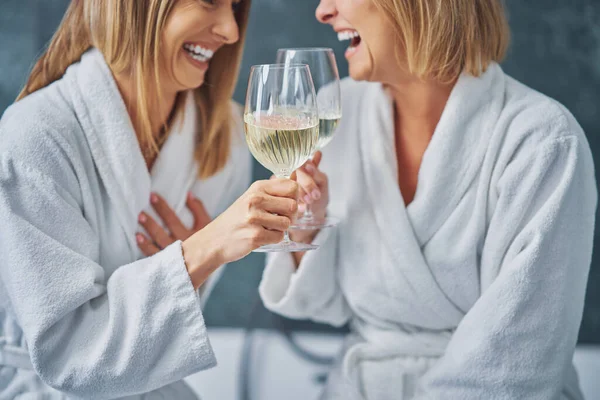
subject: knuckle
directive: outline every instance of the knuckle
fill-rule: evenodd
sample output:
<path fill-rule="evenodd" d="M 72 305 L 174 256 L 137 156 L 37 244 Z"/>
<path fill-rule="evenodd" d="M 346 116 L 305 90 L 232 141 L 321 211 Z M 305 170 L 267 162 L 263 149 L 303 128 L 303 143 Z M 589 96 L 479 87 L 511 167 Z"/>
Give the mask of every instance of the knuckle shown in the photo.
<path fill-rule="evenodd" d="M 255 213 L 248 213 L 246 216 L 246 223 L 250 225 L 255 225 L 258 223 L 259 219 L 258 215 Z"/>
<path fill-rule="evenodd" d="M 287 230 L 291 225 L 291 219 L 287 217 L 281 217 L 280 219 L 281 227 L 284 229 L 282 230 Z"/>
<path fill-rule="evenodd" d="M 291 213 L 295 213 L 298 209 L 298 201 L 296 200 L 290 200 L 289 205 L 289 209 Z"/>
<path fill-rule="evenodd" d="M 256 181 L 252 183 L 250 187 L 250 191 L 254 192 L 259 191 L 261 191 L 263 187 L 263 185 L 262 181 Z"/>
<path fill-rule="evenodd" d="M 258 193 L 254 193 L 250 196 L 249 201 L 249 205 L 252 207 L 256 207 L 260 206 L 263 202 L 264 201 L 264 197 L 262 194 Z"/>
<path fill-rule="evenodd" d="M 299 186 L 299 185 L 296 181 L 288 180 L 288 190 L 292 193 L 294 193 L 298 190 Z"/>
<path fill-rule="evenodd" d="M 172 215 L 165 215 L 163 220 L 164 220 L 165 225 L 170 226 L 174 226 L 178 224 L 179 222 L 179 220 Z"/>
<path fill-rule="evenodd" d="M 308 183 L 307 184 L 305 190 L 310 193 L 311 192 L 318 187 L 318 186 L 314 180 L 312 180 Z"/>

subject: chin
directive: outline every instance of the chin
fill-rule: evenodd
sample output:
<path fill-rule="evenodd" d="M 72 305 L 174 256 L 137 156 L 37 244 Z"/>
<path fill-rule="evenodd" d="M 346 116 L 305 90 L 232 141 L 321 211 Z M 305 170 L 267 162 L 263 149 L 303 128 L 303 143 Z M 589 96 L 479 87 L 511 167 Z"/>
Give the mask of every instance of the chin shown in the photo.
<path fill-rule="evenodd" d="M 202 81 L 196 83 L 192 85 L 189 85 L 188 90 L 192 90 L 200 88 L 204 83 L 203 79 Z"/>
<path fill-rule="evenodd" d="M 370 81 L 369 76 L 370 78 L 370 74 L 369 71 L 365 68 L 358 67 L 354 67 L 354 69 L 351 65 L 349 69 L 349 74 L 352 79 L 356 81 Z"/>
<path fill-rule="evenodd" d="M 204 84 L 205 77 L 198 74 L 197 71 L 193 71 L 193 73 L 182 74 L 182 78 L 178 81 L 182 84 L 180 85 L 186 89 L 183 90 L 191 90 L 196 89 L 200 87 Z"/>

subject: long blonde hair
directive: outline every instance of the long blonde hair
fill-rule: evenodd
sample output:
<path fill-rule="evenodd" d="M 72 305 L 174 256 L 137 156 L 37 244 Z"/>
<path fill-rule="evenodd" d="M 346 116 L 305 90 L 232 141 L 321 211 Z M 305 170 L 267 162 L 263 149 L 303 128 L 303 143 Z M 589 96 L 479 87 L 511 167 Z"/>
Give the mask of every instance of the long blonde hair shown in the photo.
<path fill-rule="evenodd" d="M 500 62 L 505 56 L 510 39 L 510 32 L 502 0 L 372 0 L 375 6 L 390 19 L 395 28 L 398 41 L 410 73 L 424 79 L 434 79 L 444 82 L 451 82 L 463 72 L 476 76 L 484 72 L 492 61 Z"/>
<path fill-rule="evenodd" d="M 59 27 L 45 51 L 37 61 L 18 100 L 48 85 L 62 77 L 70 65 L 78 61 L 89 48 L 97 47 L 114 73 L 132 70 L 136 89 L 136 114 L 134 123 L 141 147 L 149 149 L 154 156 L 159 151 L 159 146 L 152 132 L 150 111 L 159 93 L 159 60 L 162 31 L 172 8 L 176 0 L 72 0 Z M 195 154 L 200 166 L 199 177 L 205 178 L 216 174 L 228 161 L 231 139 L 231 101 L 239 70 L 251 0 L 243 0 L 237 9 L 235 17 L 239 28 L 239 41 L 234 44 L 223 46 L 213 57 L 203 85 L 194 92 L 199 111 L 200 125 Z"/>

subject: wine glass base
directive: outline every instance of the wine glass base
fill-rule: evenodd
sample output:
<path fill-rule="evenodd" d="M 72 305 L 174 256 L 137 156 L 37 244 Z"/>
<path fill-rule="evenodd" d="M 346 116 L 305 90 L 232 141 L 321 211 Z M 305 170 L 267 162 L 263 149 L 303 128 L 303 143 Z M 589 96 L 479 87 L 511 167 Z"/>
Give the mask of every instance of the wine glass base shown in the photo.
<path fill-rule="evenodd" d="M 290 226 L 289 230 L 315 230 L 333 227 L 339 223 L 338 219 L 330 217 L 323 218 L 319 218 L 305 219 L 301 218 L 297 220 Z"/>
<path fill-rule="evenodd" d="M 320 248 L 318 245 L 308 244 L 295 242 L 291 241 L 287 242 L 284 241 L 279 243 L 270 245 L 265 245 L 253 251 L 256 252 L 262 253 L 277 252 L 301 252 L 313 250 Z"/>

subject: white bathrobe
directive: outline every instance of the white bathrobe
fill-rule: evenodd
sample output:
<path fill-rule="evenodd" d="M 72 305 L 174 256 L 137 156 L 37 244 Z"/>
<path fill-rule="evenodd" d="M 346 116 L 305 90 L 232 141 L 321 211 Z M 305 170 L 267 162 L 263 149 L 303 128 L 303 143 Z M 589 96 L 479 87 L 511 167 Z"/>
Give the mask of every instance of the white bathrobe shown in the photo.
<path fill-rule="evenodd" d="M 193 153 L 196 131 L 196 114 L 192 96 L 187 95 L 185 116 L 177 121 L 151 172 L 147 168 L 125 107 L 111 73 L 99 51 L 91 50 L 57 82 L 25 98 L 8 109 L 0 123 L 0 398 L 75 398 L 167 398 L 190 399 L 196 396 L 180 379 L 214 365 L 216 361 L 209 342 L 201 310 L 201 299 L 193 288 L 182 257 L 181 242 L 177 242 L 152 257 L 145 258 L 136 245 L 135 233 L 143 229 L 137 223 L 138 214 L 143 210 L 156 217 L 149 203 L 151 190 L 160 193 L 189 227 L 193 217 L 184 204 L 189 189 L 203 202 L 213 218 L 227 208 L 248 186 L 250 178 L 250 157 L 242 138 L 241 116 L 234 105 L 232 115 L 235 132 L 229 161 L 223 170 L 209 179 L 199 181 Z"/>
<path fill-rule="evenodd" d="M 496 63 L 480 78 L 461 76 L 450 97 L 421 163 L 415 200 L 406 207 L 399 189 L 395 147 L 392 102 L 380 84 L 343 81 L 343 118 L 336 137 L 323 152 L 322 168 L 329 176 L 331 199 L 329 213 L 342 218 L 338 228 L 321 231 L 314 241 L 322 247 L 305 255 L 296 273 L 289 253 L 270 257 L 259 289 L 268 309 L 292 318 L 306 318 L 339 326 L 350 321 L 351 332 L 340 360 L 330 376 L 324 399 L 460 399 L 582 399 L 572 359 L 580 324 L 591 257 L 597 192 L 591 153 L 582 129 L 565 107 L 506 76 Z"/>

